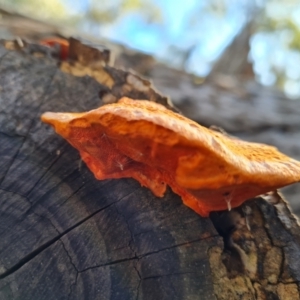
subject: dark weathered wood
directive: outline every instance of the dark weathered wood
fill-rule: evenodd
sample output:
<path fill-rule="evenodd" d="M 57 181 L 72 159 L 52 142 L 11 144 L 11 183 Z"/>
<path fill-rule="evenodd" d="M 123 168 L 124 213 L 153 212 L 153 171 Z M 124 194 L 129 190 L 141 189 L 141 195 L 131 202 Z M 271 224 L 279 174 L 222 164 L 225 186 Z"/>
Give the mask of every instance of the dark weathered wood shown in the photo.
<path fill-rule="evenodd" d="M 80 161 L 78 153 L 44 124 L 39 121 L 40 114 L 45 111 L 87 110 L 99 105 L 98 93 L 102 86 L 92 79 L 64 74 L 57 68 L 56 61 L 43 57 L 39 58 L 25 51 L 10 51 L 1 46 L 1 99 L 1 140 L 0 231 L 0 299 L 184 299 L 194 299 L 201 293 L 204 299 L 213 299 L 213 288 L 207 256 L 208 248 L 221 242 L 209 219 L 202 219 L 182 204 L 180 198 L 169 191 L 164 199 L 158 199 L 132 179 L 97 181 Z"/>
<path fill-rule="evenodd" d="M 263 86 L 252 80 L 240 80 L 245 76 L 241 76 L 248 67 L 237 68 L 238 72 L 227 72 L 228 68 L 224 62 L 234 66 L 239 65 L 235 55 L 229 53 L 235 53 L 235 49 L 240 48 L 247 52 L 249 33 L 251 29 L 250 22 L 233 41 L 229 47 L 220 58 L 222 67 L 217 67 L 212 77 L 203 84 L 203 79 L 157 62 L 153 57 L 102 38 L 97 40 L 93 37 L 84 35 L 86 39 L 91 39 L 94 44 L 104 45 L 113 51 L 116 65 L 123 69 L 132 69 L 148 77 L 160 91 L 171 97 L 172 101 L 181 111 L 186 116 L 206 126 L 216 125 L 223 128 L 228 132 L 243 139 L 274 145 L 279 148 L 281 152 L 300 160 L 300 101 L 294 101 L 274 88 Z M 61 36 L 80 35 L 71 28 L 64 28 L 40 21 L 0 7 L 1 16 L 0 23 L 0 38 L 13 38 L 17 36 L 36 42 L 43 38 L 51 36 Z M 300 217 L 300 202 L 297 196 L 300 192 L 300 184 L 288 187 L 283 190 L 284 194 L 288 199 L 295 213 Z M 240 74 L 235 77 L 221 75 Z M 243 61 L 248 56 L 242 53 Z"/>
<path fill-rule="evenodd" d="M 213 214 L 212 219 L 202 218 L 183 205 L 180 198 L 169 190 L 163 198 L 159 199 L 132 179 L 97 181 L 80 160 L 78 153 L 39 119 L 42 112 L 49 111 L 81 111 L 91 109 L 101 104 L 98 95 L 106 86 L 87 76 L 78 77 L 62 72 L 54 59 L 32 53 L 29 46 L 19 50 L 8 50 L 1 43 L 0 48 L 0 234 L 0 299 L 144 299 L 299 299 L 298 284 L 300 276 L 300 257 L 299 227 L 280 197 L 272 195 L 271 200 L 253 200 L 233 211 Z"/>

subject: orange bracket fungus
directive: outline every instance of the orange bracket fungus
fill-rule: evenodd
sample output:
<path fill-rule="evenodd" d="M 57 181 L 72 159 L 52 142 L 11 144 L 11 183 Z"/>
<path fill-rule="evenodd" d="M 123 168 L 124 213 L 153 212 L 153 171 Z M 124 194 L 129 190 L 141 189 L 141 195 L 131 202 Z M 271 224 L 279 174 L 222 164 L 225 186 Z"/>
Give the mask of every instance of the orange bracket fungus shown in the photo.
<path fill-rule="evenodd" d="M 42 115 L 42 121 L 51 124 L 57 132 L 79 151 L 82 158 L 97 179 L 101 180 L 115 178 L 132 177 L 148 188 L 157 196 L 162 197 L 168 184 L 175 193 L 181 196 L 183 203 L 202 216 L 208 216 L 211 211 L 216 211 L 238 206 L 248 199 L 281 187 L 300 181 L 300 162 L 288 157 L 281 153 L 274 147 L 262 144 L 252 143 L 239 140 L 201 126 L 191 120 L 169 110 L 159 104 L 147 101 L 140 101 L 123 98 L 117 103 L 109 104 L 85 113 L 59 113 L 47 112 Z"/>

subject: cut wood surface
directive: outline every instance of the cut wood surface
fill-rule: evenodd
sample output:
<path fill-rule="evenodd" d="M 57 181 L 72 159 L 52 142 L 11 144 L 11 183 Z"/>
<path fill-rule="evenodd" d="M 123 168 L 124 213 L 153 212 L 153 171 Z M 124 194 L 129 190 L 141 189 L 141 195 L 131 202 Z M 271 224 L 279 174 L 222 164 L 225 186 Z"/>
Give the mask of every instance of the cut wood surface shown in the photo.
<path fill-rule="evenodd" d="M 2 42 L 0 46 L 0 251 L 0 299 L 123 299 L 266 299 L 299 300 L 300 260 L 300 233 L 298 224 L 279 194 L 273 193 L 265 197 L 248 201 L 240 208 L 227 212 L 214 213 L 210 218 L 202 218 L 183 204 L 180 198 L 169 190 L 163 198 L 157 198 L 148 190 L 132 179 L 98 181 L 80 160 L 79 154 L 49 127 L 40 121 L 40 115 L 46 111 L 86 111 L 103 104 L 98 95 L 140 97 L 142 92 L 154 101 L 165 101 L 164 97 L 155 92 L 147 83 L 128 73 L 114 68 L 101 66 L 87 76 L 76 76 L 76 66 L 66 63 L 59 66 L 56 60 L 27 44 L 18 50 L 17 43 Z"/>
<path fill-rule="evenodd" d="M 170 96 L 174 104 L 182 111 L 184 115 L 206 126 L 216 125 L 224 129 L 229 133 L 246 140 L 273 145 L 277 147 L 286 154 L 300 160 L 300 100 L 293 101 L 275 88 L 266 87 L 259 84 L 249 77 L 250 73 L 253 75 L 246 60 L 249 43 L 248 39 L 252 25 L 250 21 L 233 40 L 218 60 L 208 80 L 203 83 L 204 79 L 173 68 L 157 62 L 152 56 L 137 51 L 103 38 L 99 39 L 79 32 L 72 28 L 65 28 L 26 16 L 0 5 L 0 38 L 12 39 L 18 37 L 31 41 L 36 41 L 53 36 L 66 37 L 73 35 L 82 36 L 96 44 L 103 44 L 112 50 L 115 61 L 115 66 L 122 69 L 131 69 L 151 79 L 157 89 L 165 95 Z M 300 184 L 288 187 L 283 190 L 294 212 L 300 217 L 300 203 L 299 198 Z"/>

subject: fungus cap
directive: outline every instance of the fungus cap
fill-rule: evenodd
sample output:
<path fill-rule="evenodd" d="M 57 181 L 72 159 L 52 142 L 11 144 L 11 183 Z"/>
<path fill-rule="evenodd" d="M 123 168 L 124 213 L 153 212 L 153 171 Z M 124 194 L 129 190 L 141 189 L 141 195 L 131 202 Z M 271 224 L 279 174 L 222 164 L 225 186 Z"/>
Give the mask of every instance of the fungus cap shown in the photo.
<path fill-rule="evenodd" d="M 248 199 L 278 188 L 291 184 L 300 180 L 300 162 L 293 159 L 281 153 L 274 147 L 262 144 L 248 142 L 233 138 L 216 131 L 204 127 L 189 119 L 171 111 L 159 104 L 153 102 L 123 98 L 117 103 L 109 104 L 85 113 L 53 113 L 49 112 L 42 115 L 42 121 L 52 125 L 58 133 L 79 151 L 82 158 L 98 180 L 114 178 L 132 177 L 148 188 L 157 196 L 163 196 L 168 184 L 175 193 L 180 195 L 184 203 L 202 216 L 207 216 L 212 211 L 216 211 L 238 206 Z"/>

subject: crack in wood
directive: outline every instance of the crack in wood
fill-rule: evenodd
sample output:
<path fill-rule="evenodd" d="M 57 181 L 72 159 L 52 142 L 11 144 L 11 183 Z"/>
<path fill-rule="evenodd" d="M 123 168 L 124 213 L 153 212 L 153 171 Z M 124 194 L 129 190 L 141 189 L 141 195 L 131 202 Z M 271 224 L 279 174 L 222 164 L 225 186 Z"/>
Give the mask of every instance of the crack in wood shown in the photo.
<path fill-rule="evenodd" d="M 134 266 L 134 268 L 138 275 L 139 279 L 139 280 L 136 290 L 136 300 L 138 300 L 139 296 L 139 291 L 142 280 L 141 274 L 140 273 L 136 266 Z M 139 262 L 139 259 L 138 260 Z"/>
<path fill-rule="evenodd" d="M 36 249 L 24 257 L 17 263 L 9 269 L 4 272 L 0 275 L 0 279 L 2 279 L 10 275 L 18 270 L 24 265 L 30 261 L 43 251 L 52 245 L 57 241 L 61 239 L 61 238 L 72 230 L 84 223 L 84 222 L 88 220 L 98 213 L 106 209 L 114 204 L 115 203 L 112 203 L 96 211 L 90 215 L 86 217 L 69 228 L 57 236 L 53 238 Z"/>
<path fill-rule="evenodd" d="M 80 270 L 78 273 L 83 273 L 90 270 L 100 268 L 117 264 L 125 262 L 137 260 L 139 258 L 135 256 L 133 256 L 131 257 L 125 258 L 112 261 L 106 263 L 93 266 Z"/>
<path fill-rule="evenodd" d="M 77 273 L 79 272 L 79 271 L 74 263 L 73 264 L 72 258 L 69 253 L 65 246 L 64 242 L 60 239 L 59 238 L 59 243 L 60 241 L 62 245 L 63 247 L 63 248 L 65 251 L 69 259 L 72 266 L 73 266 Z"/>
<path fill-rule="evenodd" d="M 135 190 L 125 195 L 116 201 L 105 206 L 97 210 L 91 214 L 67 229 L 39 247 L 24 257 L 17 263 L 9 269 L 4 272 L 0 275 L 0 279 L 3 279 L 8 276 L 20 269 L 21 267 L 30 261 L 43 251 L 52 245 L 57 241 L 74 229 L 81 225 L 85 222 L 93 217 L 97 214 L 106 209 L 114 205 L 118 202 L 127 197 L 131 194 L 135 192 Z M 38 214 L 35 214 L 41 217 L 46 218 L 57 232 L 59 233 L 59 232 L 50 219 L 45 216 L 42 216 Z M 78 270 L 77 267 L 76 270 Z"/>
<path fill-rule="evenodd" d="M 72 288 L 74 287 L 75 288 L 76 287 L 78 278 L 79 272 L 77 272 L 75 277 L 74 284 L 73 282 L 70 286 L 70 291 L 67 298 L 69 300 L 71 296 L 72 292 Z"/>
<path fill-rule="evenodd" d="M 60 207 L 69 200 L 81 190 L 85 185 L 86 184 L 83 184 L 78 187 L 80 188 L 78 188 L 72 192 L 72 194 L 67 197 L 59 206 Z M 26 213 L 28 213 L 32 210 L 36 208 L 35 207 L 39 205 L 39 198 L 37 201 L 33 203 L 31 202 L 30 201 L 31 205 L 31 206 Z M 46 194 L 45 192 L 44 196 Z"/>
<path fill-rule="evenodd" d="M 128 243 L 128 246 L 133 254 L 134 254 L 134 257 L 137 257 L 136 262 L 137 265 L 139 263 L 139 259 L 137 256 L 136 252 L 133 247 L 132 243 L 134 242 L 134 234 L 133 234 L 131 229 L 129 225 L 129 219 L 124 216 L 119 210 L 116 204 L 115 207 L 115 208 L 118 214 L 122 216 L 124 219 L 128 230 L 130 234 L 131 238 Z M 136 289 L 137 297 L 136 295 L 136 300 L 138 299 L 140 285 L 141 285 L 142 280 L 141 276 L 137 267 L 138 266 L 134 264 L 134 268 L 138 275 L 139 279 L 139 281 Z"/>
<path fill-rule="evenodd" d="M 1 180 L 0 181 L 0 188 L 2 184 L 6 178 L 6 177 L 9 172 L 15 161 L 15 160 L 19 154 L 21 149 L 23 146 L 27 138 L 26 136 L 22 141 L 18 148 L 18 149 L 12 158 L 11 157 L 10 163 L 6 170 L 5 171 L 3 176 Z M 33 123 L 32 121 L 31 125 Z"/>
<path fill-rule="evenodd" d="M 178 276 L 188 274 L 196 274 L 199 272 L 175 272 L 173 273 L 165 274 L 161 275 L 151 276 L 142 278 L 142 280 L 156 279 L 165 277 L 174 276 Z"/>
<path fill-rule="evenodd" d="M 69 299 L 71 295 L 72 291 L 72 286 L 76 286 L 78 275 L 79 271 L 76 266 L 73 262 L 71 257 L 68 251 L 65 246 L 64 242 L 60 239 L 59 238 L 60 243 L 61 243 L 64 250 L 69 259 L 71 264 L 75 270 L 76 271 L 76 275 L 75 277 L 74 284 L 73 282 L 70 286 L 70 289 L 67 299 Z"/>
<path fill-rule="evenodd" d="M 176 244 L 169 247 L 167 247 L 154 251 L 149 252 L 138 256 L 139 259 L 142 258 L 149 256 L 153 254 L 156 254 L 166 250 L 168 250 L 179 247 L 188 245 L 199 242 L 204 240 L 215 239 L 213 238 L 218 238 L 220 237 L 217 233 L 216 235 L 212 235 L 207 237 L 193 240 L 182 243 Z"/>
<path fill-rule="evenodd" d="M 57 162 L 61 157 L 61 156 L 64 152 L 61 153 L 61 154 L 57 156 L 54 160 L 45 170 L 43 174 L 41 174 L 40 178 L 35 183 L 27 193 L 28 198 L 32 192 L 41 181 L 47 174 L 49 171 Z"/>
<path fill-rule="evenodd" d="M 14 191 L 1 187 L 0 186 L 0 191 L 2 191 L 16 195 L 17 195 L 22 198 L 30 205 L 31 205 L 31 203 L 28 197 L 24 195 L 17 192 L 18 191 Z M 25 215 L 27 212 L 26 210 Z"/>
<path fill-rule="evenodd" d="M 129 225 L 128 219 L 120 212 L 116 204 L 115 206 L 114 206 L 118 214 L 123 217 L 126 224 L 126 225 L 131 237 L 130 241 L 128 242 L 128 246 L 133 254 L 136 256 L 136 253 L 132 246 L 132 242 L 134 241 L 134 235 L 132 233 L 131 229 Z"/>
<path fill-rule="evenodd" d="M 215 237 L 219 238 L 219 235 L 212 235 L 212 236 L 204 238 L 194 240 L 178 244 L 172 245 L 174 246 L 167 247 L 154 251 L 149 252 L 138 256 L 135 256 L 118 260 L 111 261 L 106 263 L 93 266 L 87 268 L 79 271 L 79 273 L 83 273 L 84 272 L 92 269 L 99 268 L 116 264 L 128 261 L 135 260 L 139 260 L 142 258 L 146 257 L 165 251 L 175 248 L 188 245 L 199 242 L 204 240 L 211 239 L 215 238 Z"/>

